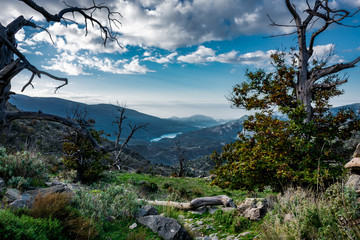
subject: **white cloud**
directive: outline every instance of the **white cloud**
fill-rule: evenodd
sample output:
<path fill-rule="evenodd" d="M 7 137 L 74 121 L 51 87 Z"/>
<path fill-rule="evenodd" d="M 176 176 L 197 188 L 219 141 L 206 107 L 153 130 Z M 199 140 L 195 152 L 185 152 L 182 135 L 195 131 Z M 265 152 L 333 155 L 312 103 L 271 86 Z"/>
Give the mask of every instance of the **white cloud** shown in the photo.
<path fill-rule="evenodd" d="M 178 54 L 179 53 L 175 52 L 171 53 L 166 56 L 150 56 L 151 53 L 147 52 L 146 52 L 147 54 L 144 53 L 144 56 L 149 56 L 147 57 L 142 60 L 147 61 L 155 62 L 159 64 L 164 64 L 173 63 L 175 58 Z"/>
<path fill-rule="evenodd" d="M 241 54 L 237 51 L 233 50 L 229 52 L 220 54 L 217 55 L 215 50 L 200 45 L 196 51 L 187 55 L 180 56 L 176 59 L 180 62 L 196 64 L 204 64 L 214 62 L 226 63 L 241 64 L 253 65 L 260 66 L 269 64 L 270 56 L 276 50 L 270 50 L 266 52 L 260 51 L 252 52 Z"/>
<path fill-rule="evenodd" d="M 76 55 L 68 52 L 64 52 L 50 60 L 48 65 L 43 65 L 42 67 L 48 70 L 55 70 L 63 72 L 69 75 L 90 75 L 91 70 L 98 70 L 103 72 L 107 72 L 115 74 L 144 74 L 148 72 L 152 72 L 154 71 L 149 69 L 145 66 L 140 64 L 138 58 L 133 58 L 130 62 L 127 60 L 119 60 L 115 61 L 111 59 L 107 58 L 100 58 L 93 56 L 89 54 L 81 55 Z"/>

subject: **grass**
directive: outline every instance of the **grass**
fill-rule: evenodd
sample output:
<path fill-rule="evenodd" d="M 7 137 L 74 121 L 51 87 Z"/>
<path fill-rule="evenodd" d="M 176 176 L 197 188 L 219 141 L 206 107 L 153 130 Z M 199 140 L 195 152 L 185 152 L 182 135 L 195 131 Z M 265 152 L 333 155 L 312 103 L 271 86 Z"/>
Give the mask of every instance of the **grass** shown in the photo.
<path fill-rule="evenodd" d="M 103 180 L 105 183 L 126 184 L 131 184 L 143 197 L 147 197 L 147 199 L 184 201 L 188 201 L 198 197 L 222 195 L 226 195 L 232 198 L 237 202 L 242 202 L 245 198 L 253 196 L 246 191 L 236 190 L 225 190 L 215 186 L 210 186 L 210 181 L 203 178 L 172 178 L 160 176 L 144 174 L 129 173 L 109 172 Z M 149 188 L 147 193 L 142 192 L 144 189 L 143 185 L 150 185 L 153 184 L 153 189 Z"/>

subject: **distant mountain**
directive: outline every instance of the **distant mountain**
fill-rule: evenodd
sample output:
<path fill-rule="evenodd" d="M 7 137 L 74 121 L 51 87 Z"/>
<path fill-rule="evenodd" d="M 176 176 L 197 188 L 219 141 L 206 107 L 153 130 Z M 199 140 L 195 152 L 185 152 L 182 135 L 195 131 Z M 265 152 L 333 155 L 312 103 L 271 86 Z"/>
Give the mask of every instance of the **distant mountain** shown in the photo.
<path fill-rule="evenodd" d="M 96 121 L 95 126 L 97 129 L 101 129 L 110 134 L 114 133 L 115 127 L 112 123 L 118 113 L 116 105 L 106 104 L 102 104 L 90 105 L 67 100 L 58 98 L 31 97 L 23 95 L 15 95 L 11 97 L 10 102 L 18 108 L 25 111 L 41 111 L 45 113 L 54 114 L 62 116 L 71 116 L 72 110 L 77 107 L 81 110 L 86 109 L 88 116 Z M 135 135 L 136 140 L 132 143 L 138 142 L 136 143 L 148 142 L 152 139 L 168 133 L 179 132 L 186 132 L 198 129 L 198 128 L 183 122 L 160 118 L 145 114 L 139 112 L 131 109 L 127 109 L 126 114 L 127 118 L 125 122 L 126 127 L 129 123 L 138 124 L 147 124 L 147 128 L 145 130 L 137 132 Z M 124 129 L 125 132 L 128 129 Z"/>
<path fill-rule="evenodd" d="M 360 111 L 360 103 L 353 103 L 355 104 L 351 104 L 343 106 L 331 108 L 330 112 L 331 111 L 334 115 L 335 114 L 341 109 L 344 108 L 348 108 L 352 109 L 357 112 L 359 113 Z"/>
<path fill-rule="evenodd" d="M 175 121 L 196 127 L 201 128 L 205 127 L 209 127 L 221 124 L 222 123 L 224 123 L 224 121 L 222 121 L 216 120 L 210 117 L 202 115 L 193 115 L 193 116 L 181 118 L 177 117 L 168 118 L 171 120 Z"/>
<path fill-rule="evenodd" d="M 170 165 L 177 164 L 179 151 L 175 148 L 176 144 L 181 148 L 181 151 L 185 151 L 185 159 L 190 160 L 209 155 L 214 151 L 221 151 L 222 147 L 228 143 L 235 141 L 239 132 L 243 129 L 242 125 L 247 116 L 245 116 L 240 119 L 231 121 L 224 124 L 188 132 L 181 134 L 174 138 L 164 138 L 157 142 L 153 142 L 147 145 L 132 145 L 130 148 L 144 156 L 153 163 L 158 163 L 166 165 Z"/>

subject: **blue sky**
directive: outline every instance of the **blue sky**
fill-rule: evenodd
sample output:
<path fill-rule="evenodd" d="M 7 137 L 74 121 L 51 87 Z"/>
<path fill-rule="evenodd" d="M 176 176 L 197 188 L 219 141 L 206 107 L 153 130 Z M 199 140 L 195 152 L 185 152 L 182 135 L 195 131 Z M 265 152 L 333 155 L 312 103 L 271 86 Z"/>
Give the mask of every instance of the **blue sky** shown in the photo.
<path fill-rule="evenodd" d="M 27 18 L 32 18 L 40 25 L 46 27 L 52 35 L 53 44 L 46 32 L 27 28 L 17 34 L 18 46 L 31 62 L 39 68 L 69 79 L 69 84 L 54 94 L 54 89 L 60 83 L 45 77 L 34 81 L 34 89 L 28 87 L 23 94 L 34 96 L 58 97 L 88 103 L 108 103 L 125 102 L 129 108 L 160 117 L 183 116 L 201 114 L 224 119 L 241 117 L 246 111 L 230 108 L 230 104 L 225 97 L 234 85 L 244 80 L 244 72 L 246 68 L 255 69 L 260 67 L 270 70 L 269 55 L 275 50 L 296 46 L 296 36 L 272 38 L 263 37 L 288 32 L 289 29 L 270 27 L 266 12 L 279 23 L 289 23 L 291 19 L 283 0 L 134 0 L 109 0 L 104 2 L 122 14 L 122 26 L 117 30 L 122 48 L 113 43 L 109 43 L 106 48 L 101 46 L 97 29 L 91 29 L 86 37 L 83 28 L 71 24 L 67 26 L 57 23 L 48 26 L 41 16 L 19 1 L 0 0 L 0 22 L 5 25 L 18 16 L 23 15 Z M 360 28 L 333 27 L 319 37 L 316 43 L 316 53 L 320 57 L 331 48 L 336 48 L 331 62 L 348 62 L 360 55 Z M 359 92 L 360 86 L 360 71 L 358 67 L 347 71 L 350 81 L 344 85 L 345 94 L 332 102 L 334 106 L 360 102 Z M 360 4 L 359 0 L 335 0 L 330 2 L 331 6 L 348 9 L 354 11 Z M 53 13 L 58 12 L 64 5 L 58 0 L 37 0 L 38 4 L 43 6 Z M 22 72 L 13 83 L 13 90 L 18 93 L 30 76 L 28 72 Z M 83 6 L 91 4 L 89 0 L 74 0 L 70 4 Z M 298 9 L 305 9 L 305 1 L 294 1 Z M 360 24 L 360 16 L 355 16 L 349 23 L 355 25 Z M 79 16 L 74 16 L 80 21 Z"/>

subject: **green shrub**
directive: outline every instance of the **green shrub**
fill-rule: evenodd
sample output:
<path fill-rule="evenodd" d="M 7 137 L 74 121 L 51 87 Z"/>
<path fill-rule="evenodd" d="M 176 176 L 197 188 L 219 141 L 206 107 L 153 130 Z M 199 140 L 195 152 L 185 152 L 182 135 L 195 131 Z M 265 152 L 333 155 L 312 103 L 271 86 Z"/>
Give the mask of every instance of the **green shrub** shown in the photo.
<path fill-rule="evenodd" d="M 29 216 L 23 215 L 19 217 L 17 216 L 9 210 L 4 209 L 0 209 L 0 235 L 2 240 L 45 240 L 50 239 L 57 240 L 66 239 L 62 233 L 62 224 L 56 219 L 34 219 Z"/>
<path fill-rule="evenodd" d="M 292 189 L 288 190 L 284 195 L 278 198 L 278 202 L 274 205 L 274 209 L 266 216 L 264 222 L 261 226 L 261 231 L 260 239 L 339 239 L 360 239 L 359 231 L 360 229 L 357 223 L 360 218 L 360 207 L 356 200 L 356 192 L 348 188 L 344 188 L 339 184 L 334 184 L 325 193 L 317 196 L 312 192 L 301 189 L 296 190 Z"/>
<path fill-rule="evenodd" d="M 84 189 L 79 190 L 76 194 L 73 200 L 75 205 L 82 215 L 87 216 L 92 216 L 103 219 L 107 219 L 112 217 L 117 218 L 121 216 L 131 216 L 137 208 L 138 206 L 135 193 L 128 190 L 123 186 L 119 185 L 111 185 L 105 190 L 94 190 L 92 191 Z"/>
<path fill-rule="evenodd" d="M 47 179 L 47 168 L 45 163 L 40 155 L 34 156 L 28 152 L 20 152 L 13 154 L 7 154 L 5 148 L 0 148 L 0 175 L 5 181 L 9 181 L 9 185 L 13 187 L 25 188 L 32 184 L 36 183 L 39 184 L 43 182 Z"/>
<path fill-rule="evenodd" d="M 220 225 L 222 225 L 226 226 L 231 233 L 238 233 L 246 230 L 250 228 L 251 228 L 252 222 L 248 219 L 241 216 L 237 211 L 225 212 L 221 210 L 217 210 L 214 214 L 213 217 L 216 222 Z"/>

